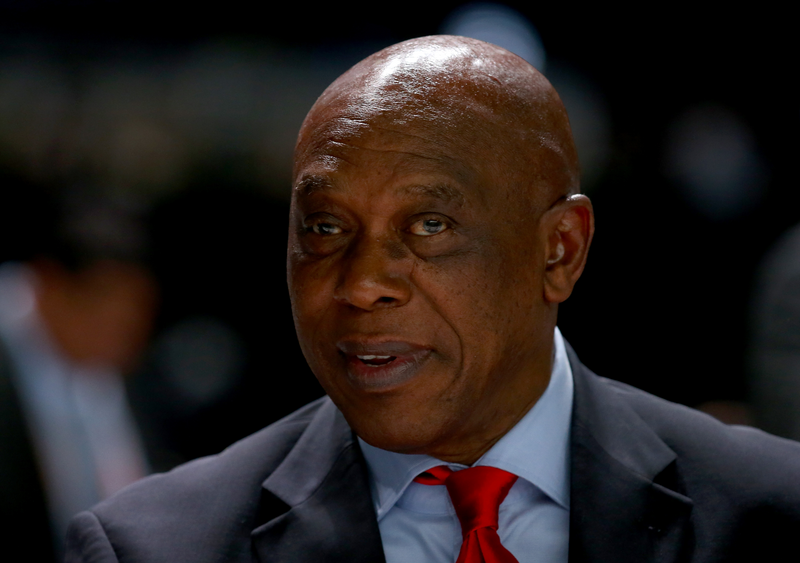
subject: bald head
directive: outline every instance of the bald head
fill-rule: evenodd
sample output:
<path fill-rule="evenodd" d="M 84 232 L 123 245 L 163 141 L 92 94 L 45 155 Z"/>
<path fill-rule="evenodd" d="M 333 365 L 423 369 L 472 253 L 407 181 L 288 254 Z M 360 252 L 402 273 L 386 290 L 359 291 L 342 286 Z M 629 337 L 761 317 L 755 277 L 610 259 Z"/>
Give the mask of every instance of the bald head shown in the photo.
<path fill-rule="evenodd" d="M 303 123 L 295 153 L 295 176 L 290 217 L 287 277 L 299 342 L 313 372 L 359 436 L 374 446 L 407 453 L 425 453 L 443 460 L 471 464 L 522 417 L 544 392 L 550 378 L 557 305 L 568 297 L 582 270 L 593 229 L 591 205 L 585 196 L 572 195 L 578 188 L 577 162 L 565 110 L 549 82 L 521 59 L 495 46 L 466 38 L 445 36 L 416 39 L 382 50 L 349 70 L 324 92 Z"/>
<path fill-rule="evenodd" d="M 342 139 L 360 135 L 376 126 L 386 128 L 419 127 L 444 145 L 460 142 L 469 147 L 473 158 L 486 161 L 505 177 L 516 191 L 525 188 L 526 196 L 543 204 L 579 191 L 579 167 L 566 112 L 558 95 L 545 77 L 521 58 L 499 47 L 475 39 L 453 36 L 430 36 L 402 42 L 378 52 L 358 63 L 329 86 L 310 111 L 300 131 L 295 162 L 300 161 L 306 152 L 316 150 L 309 133 L 321 131 Z"/>

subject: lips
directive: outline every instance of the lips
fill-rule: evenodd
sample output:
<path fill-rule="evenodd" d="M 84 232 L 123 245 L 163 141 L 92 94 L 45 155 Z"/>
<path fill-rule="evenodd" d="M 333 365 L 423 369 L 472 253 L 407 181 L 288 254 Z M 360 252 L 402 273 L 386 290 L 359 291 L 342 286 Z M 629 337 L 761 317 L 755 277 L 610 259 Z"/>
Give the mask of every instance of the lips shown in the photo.
<path fill-rule="evenodd" d="M 346 360 L 348 379 L 355 387 L 365 391 L 387 391 L 400 385 L 415 377 L 431 354 L 431 350 L 423 346 L 404 341 L 386 340 L 345 339 L 337 343 L 337 348 Z"/>

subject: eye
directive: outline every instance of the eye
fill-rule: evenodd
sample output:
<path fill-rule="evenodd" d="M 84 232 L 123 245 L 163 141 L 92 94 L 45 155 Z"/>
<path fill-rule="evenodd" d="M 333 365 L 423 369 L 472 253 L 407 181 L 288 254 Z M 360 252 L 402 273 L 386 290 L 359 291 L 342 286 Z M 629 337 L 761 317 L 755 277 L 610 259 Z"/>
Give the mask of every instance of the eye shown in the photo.
<path fill-rule="evenodd" d="M 435 219 L 425 219 L 423 220 L 417 221 L 410 226 L 409 230 L 412 234 L 420 236 L 430 236 L 438 234 L 444 231 L 448 228 L 447 224 L 442 221 Z"/>
<path fill-rule="evenodd" d="M 315 223 L 307 227 L 307 230 L 314 233 L 318 235 L 325 236 L 334 235 L 342 233 L 342 229 L 339 227 L 330 223 L 319 222 L 321 223 Z"/>

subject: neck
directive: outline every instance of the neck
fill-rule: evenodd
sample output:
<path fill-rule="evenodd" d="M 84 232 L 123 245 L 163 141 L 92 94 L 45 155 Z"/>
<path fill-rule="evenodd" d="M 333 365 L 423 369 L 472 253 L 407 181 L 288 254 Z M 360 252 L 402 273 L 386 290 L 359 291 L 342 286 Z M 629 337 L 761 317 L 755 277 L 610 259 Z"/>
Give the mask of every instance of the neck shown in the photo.
<path fill-rule="evenodd" d="M 476 462 L 485 454 L 526 415 L 542 395 L 543 391 L 541 392 L 514 418 L 505 426 L 503 430 L 490 438 L 491 439 L 481 441 L 473 445 L 471 449 L 465 448 L 453 453 L 445 451 L 441 453 L 431 453 L 429 455 L 447 463 L 454 463 L 468 466 L 472 466 Z"/>
<path fill-rule="evenodd" d="M 555 349 L 551 341 L 541 361 L 527 371 L 530 376 L 504 381 L 506 392 L 496 401 L 483 410 L 485 414 L 479 422 L 464 425 L 460 436 L 420 453 L 426 454 L 448 463 L 457 463 L 470 466 L 486 453 L 526 415 L 546 391 L 550 381 L 554 360 Z"/>

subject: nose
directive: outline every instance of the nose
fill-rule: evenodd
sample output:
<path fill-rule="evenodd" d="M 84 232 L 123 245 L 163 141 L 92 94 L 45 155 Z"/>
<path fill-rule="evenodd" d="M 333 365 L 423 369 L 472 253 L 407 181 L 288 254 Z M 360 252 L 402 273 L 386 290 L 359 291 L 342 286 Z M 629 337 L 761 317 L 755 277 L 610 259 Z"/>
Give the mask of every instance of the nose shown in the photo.
<path fill-rule="evenodd" d="M 383 240 L 376 237 L 364 237 L 350 249 L 342 259 L 340 277 L 334 293 L 335 300 L 340 303 L 368 311 L 384 308 L 398 307 L 407 303 L 411 296 L 410 270 L 412 266 L 406 252 L 394 246 L 402 243 Z"/>

